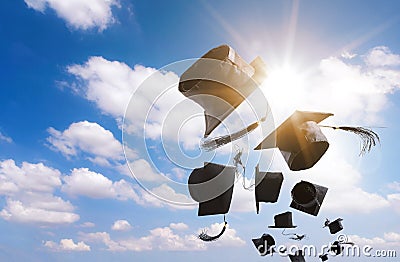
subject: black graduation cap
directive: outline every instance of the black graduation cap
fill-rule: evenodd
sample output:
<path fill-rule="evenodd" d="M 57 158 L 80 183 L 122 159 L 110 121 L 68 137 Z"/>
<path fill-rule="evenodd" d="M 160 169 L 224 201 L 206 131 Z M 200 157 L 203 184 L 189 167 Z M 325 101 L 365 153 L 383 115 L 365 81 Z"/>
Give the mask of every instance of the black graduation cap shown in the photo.
<path fill-rule="evenodd" d="M 296 111 L 287 119 L 274 131 L 265 138 L 255 149 L 256 150 L 278 147 L 282 154 L 290 169 L 294 171 L 307 169 L 313 167 L 325 153 L 329 146 L 327 139 L 317 124 L 333 114 L 328 113 L 300 111 Z"/>
<path fill-rule="evenodd" d="M 341 222 L 342 221 L 344 220 L 341 218 L 339 218 L 331 222 L 327 219 L 326 219 L 324 227 L 327 227 L 328 225 L 331 234 L 335 234 L 343 229 L 343 226 Z"/>
<path fill-rule="evenodd" d="M 326 254 L 322 254 L 324 255 L 320 255 L 319 257 L 321 260 L 322 261 L 327 261 L 328 259 L 328 255 Z"/>
<path fill-rule="evenodd" d="M 255 188 L 256 210 L 258 215 L 259 211 L 259 202 L 273 203 L 277 202 L 280 192 L 283 180 L 283 175 L 279 172 L 259 172 L 259 165 L 257 165 L 255 169 L 256 174 L 255 179 L 256 186 Z"/>
<path fill-rule="evenodd" d="M 303 251 L 301 250 L 297 250 L 294 255 L 289 254 L 289 257 L 292 262 L 305 262 L 305 259 L 303 255 Z"/>
<path fill-rule="evenodd" d="M 205 138 L 228 116 L 256 89 L 266 76 L 266 71 L 264 62 L 258 57 L 249 64 L 245 61 L 236 53 L 234 49 L 227 45 L 222 45 L 209 51 L 199 59 L 189 68 L 182 74 L 179 84 L 179 91 L 184 95 L 199 104 L 204 108 L 205 119 L 206 123 Z"/>
<path fill-rule="evenodd" d="M 317 216 L 328 189 L 328 188 L 318 185 L 305 181 L 301 181 L 295 185 L 291 191 L 292 201 L 290 207 L 298 210 L 312 215 Z"/>
<path fill-rule="evenodd" d="M 274 216 L 274 225 L 272 226 L 267 226 L 270 228 L 295 228 L 298 226 L 293 225 L 292 220 L 292 212 L 288 211 Z"/>
<path fill-rule="evenodd" d="M 259 251 L 260 255 L 264 256 L 271 253 L 272 252 L 274 252 L 273 248 L 270 248 L 275 245 L 275 241 L 273 237 L 269 234 L 264 234 L 259 238 L 252 239 L 252 241 L 258 251 Z"/>
<path fill-rule="evenodd" d="M 188 181 L 189 192 L 192 198 L 199 203 L 198 216 L 202 216 L 220 214 L 226 214 L 229 210 L 232 197 L 235 175 L 235 167 L 222 165 L 213 163 L 204 163 L 204 167 L 194 169 L 190 175 Z"/>

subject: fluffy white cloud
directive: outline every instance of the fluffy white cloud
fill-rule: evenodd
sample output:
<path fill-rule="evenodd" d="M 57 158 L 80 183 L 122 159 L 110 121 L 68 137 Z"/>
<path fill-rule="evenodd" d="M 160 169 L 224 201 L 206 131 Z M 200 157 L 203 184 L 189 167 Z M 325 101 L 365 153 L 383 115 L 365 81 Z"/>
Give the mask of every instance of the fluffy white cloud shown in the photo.
<path fill-rule="evenodd" d="M 119 7 L 119 2 L 116 0 L 86 0 L 88 1 L 72 0 L 67 1 L 59 0 L 24 0 L 27 6 L 41 12 L 45 11 L 47 7 L 53 9 L 59 17 L 66 21 L 68 25 L 75 29 L 80 29 L 85 30 L 93 28 L 98 28 L 99 31 L 102 31 L 115 21 L 112 12 L 112 7 L 115 6 Z"/>
<path fill-rule="evenodd" d="M 104 243 L 109 251 L 134 251 L 157 250 L 180 251 L 187 251 L 206 250 L 207 248 L 203 241 L 199 240 L 196 235 L 191 235 L 177 234 L 174 230 L 180 231 L 185 230 L 189 227 L 183 223 L 171 223 L 169 227 L 161 227 L 150 230 L 149 234 L 145 236 L 137 238 L 132 238 L 116 240 L 111 239 L 110 234 L 106 232 L 84 233 L 80 233 L 80 237 L 85 241 L 91 243 Z M 222 237 L 216 242 L 216 246 L 220 247 L 221 246 L 239 247 L 245 245 L 245 243 L 241 238 L 237 236 L 235 230 L 228 227 Z M 224 224 L 215 224 L 211 225 L 211 227 L 206 229 L 209 234 L 218 234 Z M 198 233 L 202 232 L 199 228 Z"/>
<path fill-rule="evenodd" d="M 74 213 L 55 210 L 35 207 L 30 206 L 26 206 L 20 201 L 8 199 L 6 207 L 0 211 L 0 217 L 6 220 L 10 220 L 22 223 L 29 223 L 52 224 L 67 224 L 75 222 L 79 219 L 79 215 Z"/>
<path fill-rule="evenodd" d="M 96 105 L 103 113 L 108 114 L 116 118 L 122 118 L 131 96 L 138 86 L 149 76 L 157 70 L 137 65 L 132 69 L 124 63 L 116 61 L 111 61 L 107 60 L 102 57 L 90 57 L 84 65 L 72 65 L 67 67 L 68 72 L 83 82 L 79 85 L 75 86 L 75 90 L 89 100 L 95 103 Z"/>
<path fill-rule="evenodd" d="M 13 140 L 11 140 L 13 139 L 5 135 L 3 135 L 0 131 L 0 141 L 4 141 L 8 143 L 12 143 Z"/>
<path fill-rule="evenodd" d="M 64 200 L 60 197 L 53 195 L 53 191 L 61 186 L 61 175 L 59 171 L 55 169 L 46 166 L 41 163 L 34 164 L 23 162 L 21 167 L 17 166 L 13 160 L 0 161 L 0 194 L 7 196 L 6 204 L 0 212 L 0 217 L 6 220 L 24 223 L 53 224 L 59 224 L 72 223 L 79 220 L 79 215 L 73 213 L 74 208 L 70 202 Z"/>
<path fill-rule="evenodd" d="M 82 242 L 74 243 L 75 242 L 71 239 L 61 239 L 59 244 L 52 241 L 46 241 L 44 242 L 44 246 L 52 250 L 53 251 L 91 251 L 90 246 L 81 241 Z"/>
<path fill-rule="evenodd" d="M 185 224 L 185 223 L 179 222 L 181 223 L 172 223 L 168 226 L 172 229 L 175 230 L 187 230 L 189 228 L 188 225 Z"/>
<path fill-rule="evenodd" d="M 400 234 L 393 232 L 387 232 L 389 233 L 384 233 L 384 236 L 382 237 L 367 238 L 356 235 L 349 235 L 348 237 L 349 241 L 356 243 L 359 246 L 368 245 L 374 248 L 400 248 Z"/>
<path fill-rule="evenodd" d="M 119 231 L 127 231 L 131 229 L 132 228 L 130 224 L 127 220 L 119 220 L 115 221 L 111 228 L 112 230 Z"/>
<path fill-rule="evenodd" d="M 400 64 L 400 55 L 396 54 L 393 54 L 389 48 L 384 46 L 377 46 L 369 51 L 365 59 L 366 63 L 371 66 L 377 67 L 394 66 L 399 66 Z"/>
<path fill-rule="evenodd" d="M 78 155 L 80 150 L 90 155 L 89 160 L 95 163 L 105 166 L 110 165 L 109 160 L 119 161 L 123 159 L 123 152 L 121 143 L 116 139 L 110 131 L 105 129 L 101 126 L 99 124 L 86 121 L 80 121 L 82 122 L 73 123 L 65 130 L 61 132 L 51 127 L 47 131 L 51 134 L 47 139 L 52 149 L 60 152 L 68 157 Z"/>

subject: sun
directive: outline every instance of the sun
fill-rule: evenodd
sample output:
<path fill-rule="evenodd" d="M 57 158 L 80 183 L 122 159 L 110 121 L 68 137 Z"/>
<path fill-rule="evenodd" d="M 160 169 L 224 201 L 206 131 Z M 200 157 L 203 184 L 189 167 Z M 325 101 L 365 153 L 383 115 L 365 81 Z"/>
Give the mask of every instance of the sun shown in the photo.
<path fill-rule="evenodd" d="M 263 84 L 263 90 L 267 96 L 267 97 L 270 102 L 275 102 L 296 104 L 303 99 L 306 93 L 306 78 L 305 74 L 301 72 L 294 67 L 289 65 L 285 65 L 283 66 L 279 66 L 273 67 L 268 71 L 268 75 L 266 79 Z"/>

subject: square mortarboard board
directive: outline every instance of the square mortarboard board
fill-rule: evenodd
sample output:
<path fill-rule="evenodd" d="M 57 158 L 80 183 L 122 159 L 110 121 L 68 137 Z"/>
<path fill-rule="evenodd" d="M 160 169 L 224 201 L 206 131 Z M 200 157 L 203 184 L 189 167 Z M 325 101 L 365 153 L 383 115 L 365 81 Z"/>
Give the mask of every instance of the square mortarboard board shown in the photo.
<path fill-rule="evenodd" d="M 295 185 L 291 191 L 292 201 L 290 207 L 298 210 L 312 215 L 317 216 L 323 201 L 327 192 L 328 188 L 305 181 L 301 181 Z"/>
<path fill-rule="evenodd" d="M 205 138 L 227 117 L 250 95 L 266 77 L 266 71 L 264 62 L 258 57 L 249 64 L 240 57 L 234 49 L 227 45 L 222 45 L 209 51 L 199 59 L 182 74 L 179 83 L 179 91 L 184 95 L 198 104 L 203 107 L 206 121 Z"/>
<path fill-rule="evenodd" d="M 278 147 L 282 154 L 290 169 L 294 171 L 308 169 L 315 165 L 324 154 L 329 146 L 327 139 L 317 124 L 326 118 L 334 114 L 328 113 L 300 111 L 296 111 L 287 119 L 274 131 L 265 138 L 255 149 L 256 150 Z"/>
<path fill-rule="evenodd" d="M 205 163 L 203 168 L 194 169 L 190 175 L 188 181 L 189 192 L 192 198 L 199 203 L 198 216 L 202 216 L 220 214 L 226 214 L 229 210 L 232 197 L 235 174 L 235 167 L 222 165 L 213 163 Z"/>
<path fill-rule="evenodd" d="M 328 226 L 331 234 L 334 234 L 342 230 L 343 228 L 343 226 L 341 222 L 342 221 L 344 220 L 340 218 L 337 219 L 329 223 Z"/>
<path fill-rule="evenodd" d="M 319 257 L 321 260 L 322 261 L 327 261 L 328 259 L 328 255 L 326 254 L 322 254 L 324 255 L 320 255 Z"/>
<path fill-rule="evenodd" d="M 295 228 L 298 226 L 293 225 L 292 220 L 292 212 L 288 211 L 274 216 L 274 225 L 272 226 L 267 226 L 270 228 Z"/>
<path fill-rule="evenodd" d="M 302 250 L 299 250 L 294 253 L 296 254 L 290 255 L 289 253 L 289 257 L 292 262 L 305 262 L 305 258 L 304 258 Z"/>
<path fill-rule="evenodd" d="M 278 199 L 283 181 L 283 177 L 282 173 L 274 172 L 259 172 L 258 164 L 255 171 L 256 173 L 255 181 L 256 185 L 255 189 L 256 207 L 257 215 L 259 212 L 259 202 L 275 203 Z"/>
<path fill-rule="evenodd" d="M 262 238 L 258 238 L 252 239 L 252 241 L 258 251 L 259 251 L 260 255 L 264 256 L 271 253 L 272 252 L 274 252 L 273 248 L 271 248 L 274 244 L 275 246 L 275 241 L 273 237 L 271 235 L 267 234 L 264 234 L 260 237 Z"/>

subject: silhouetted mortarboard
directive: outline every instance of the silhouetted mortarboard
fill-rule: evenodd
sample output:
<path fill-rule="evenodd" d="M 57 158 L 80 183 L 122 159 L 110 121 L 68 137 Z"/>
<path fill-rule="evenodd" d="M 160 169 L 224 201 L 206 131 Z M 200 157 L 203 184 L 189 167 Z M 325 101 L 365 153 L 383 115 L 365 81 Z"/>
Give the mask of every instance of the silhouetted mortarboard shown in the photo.
<path fill-rule="evenodd" d="M 203 168 L 194 169 L 190 175 L 188 181 L 189 192 L 192 198 L 199 203 L 198 216 L 221 214 L 226 214 L 229 210 L 232 197 L 235 174 L 235 167 L 222 165 L 213 163 L 205 163 Z"/>
<path fill-rule="evenodd" d="M 320 255 L 319 257 L 321 260 L 322 261 L 327 261 L 328 259 L 328 255 L 326 254 L 322 254 L 324 255 Z"/>
<path fill-rule="evenodd" d="M 334 114 L 328 113 L 296 111 L 274 131 L 265 138 L 255 149 L 256 150 L 278 147 L 282 154 L 290 169 L 294 171 L 308 169 L 315 165 L 327 150 L 329 146 L 327 139 L 317 124 L 326 118 Z"/>
<path fill-rule="evenodd" d="M 255 170 L 256 174 L 255 181 L 256 185 L 255 189 L 256 207 L 257 215 L 259 212 L 259 202 L 273 203 L 277 202 L 283 181 L 283 177 L 282 173 L 274 172 L 259 172 L 259 166 L 257 165 Z"/>
<path fill-rule="evenodd" d="M 274 225 L 272 226 L 267 226 L 270 228 L 293 228 L 298 227 L 292 224 L 292 212 L 288 211 L 274 216 Z"/>
<path fill-rule="evenodd" d="M 275 245 L 275 241 L 273 237 L 269 234 L 264 234 L 260 237 L 262 238 L 258 238 L 252 239 L 252 241 L 258 251 L 259 251 L 260 255 L 264 256 L 271 253 L 272 252 L 274 252 L 273 248 L 270 248 Z"/>
<path fill-rule="evenodd" d="M 209 51 L 199 59 L 189 68 L 182 74 L 179 84 L 179 90 L 182 94 L 191 99 L 203 107 L 204 109 L 206 123 L 205 138 L 229 115 L 256 89 L 266 76 L 265 65 L 261 58 L 258 57 L 249 64 L 244 61 L 229 45 L 222 45 Z"/>
<path fill-rule="evenodd" d="M 324 227 L 328 226 L 331 234 L 334 234 L 342 230 L 343 228 L 343 226 L 341 222 L 342 221 L 344 220 L 341 218 L 339 218 L 331 222 L 328 219 L 325 223 L 325 225 Z"/>
<path fill-rule="evenodd" d="M 341 254 L 344 249 L 344 248 L 339 241 L 334 241 L 330 248 L 330 252 L 331 251 L 336 255 L 337 255 Z"/>
<path fill-rule="evenodd" d="M 289 253 L 289 257 L 292 262 L 305 262 L 305 258 L 304 258 L 302 250 L 297 250 L 299 251 L 295 252 L 295 254 L 291 255 Z"/>
<path fill-rule="evenodd" d="M 290 207 L 298 210 L 312 215 L 317 216 L 328 189 L 328 188 L 305 181 L 301 181 L 295 185 L 291 191 L 292 201 Z"/>

